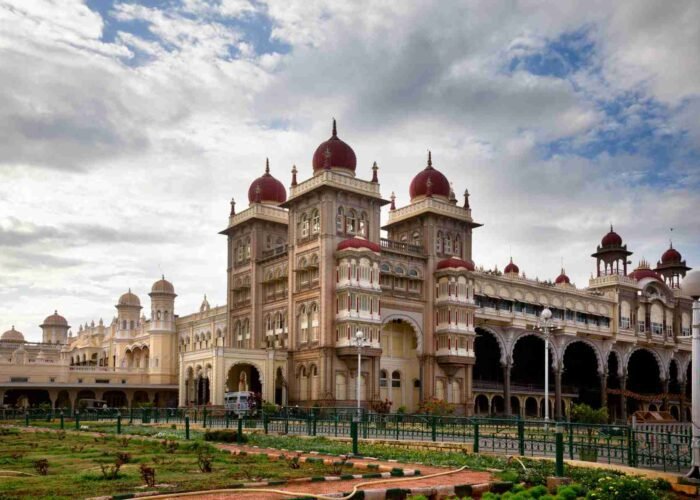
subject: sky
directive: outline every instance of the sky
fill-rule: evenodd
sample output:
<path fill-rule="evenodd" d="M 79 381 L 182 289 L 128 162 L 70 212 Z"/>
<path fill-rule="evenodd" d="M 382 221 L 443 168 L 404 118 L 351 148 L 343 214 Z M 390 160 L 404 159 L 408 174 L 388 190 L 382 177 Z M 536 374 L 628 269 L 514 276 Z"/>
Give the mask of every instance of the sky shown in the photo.
<path fill-rule="evenodd" d="M 358 159 L 357 175 L 368 180 L 376 160 L 384 198 L 395 192 L 398 206 L 407 205 L 409 179 L 426 165 L 427 149 L 458 195 L 469 188 L 473 217 L 485 225 L 474 232 L 473 256 L 477 266 L 504 268 L 510 256 L 530 278 L 554 279 L 563 265 L 576 286 L 585 287 L 596 264 L 590 255 L 612 223 L 632 252 L 634 265 L 643 257 L 655 264 L 672 239 L 690 266 L 700 266 L 700 56 L 700 2 L 481 0 L 452 1 L 198 0 L 0 0 L 0 332 L 14 325 L 31 341 L 41 340 L 39 323 L 56 309 L 74 326 L 101 318 L 110 322 L 119 295 L 131 288 L 147 306 L 150 285 L 164 273 L 177 289 L 176 313 L 183 315 L 196 311 L 205 292 L 212 306 L 226 302 L 226 241 L 218 232 L 226 227 L 231 197 L 245 209 L 248 184 L 262 173 L 268 156 L 272 173 L 288 186 L 295 163 L 302 179 L 311 175 L 311 159 L 316 146 L 329 137 L 332 117 L 337 118 L 339 135 L 354 148 Z"/>

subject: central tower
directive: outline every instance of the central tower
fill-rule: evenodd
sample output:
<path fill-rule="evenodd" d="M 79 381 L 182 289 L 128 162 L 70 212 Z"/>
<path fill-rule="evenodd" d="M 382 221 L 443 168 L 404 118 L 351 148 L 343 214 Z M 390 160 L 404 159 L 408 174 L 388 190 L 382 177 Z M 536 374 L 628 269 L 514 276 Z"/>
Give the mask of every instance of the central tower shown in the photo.
<path fill-rule="evenodd" d="M 290 390 L 291 400 L 303 404 L 312 400 L 342 401 L 354 398 L 356 366 L 348 362 L 348 334 L 352 339 L 359 328 L 364 331 L 371 346 L 364 349 L 365 362 L 362 368 L 364 400 L 372 399 L 378 393 L 380 316 L 378 267 L 380 232 L 380 207 L 388 202 L 381 198 L 375 164 L 370 182 L 356 177 L 357 160 L 353 149 L 339 138 L 334 119 L 331 137 L 318 146 L 313 156 L 313 177 L 297 183 L 295 167 L 288 200 L 281 205 L 289 210 L 289 249 L 290 289 L 288 309 L 290 313 L 289 349 L 293 352 L 289 369 L 292 386 Z M 349 372 L 351 380 L 346 379 L 340 384 L 336 375 Z M 357 350 L 351 349 L 355 361 Z"/>

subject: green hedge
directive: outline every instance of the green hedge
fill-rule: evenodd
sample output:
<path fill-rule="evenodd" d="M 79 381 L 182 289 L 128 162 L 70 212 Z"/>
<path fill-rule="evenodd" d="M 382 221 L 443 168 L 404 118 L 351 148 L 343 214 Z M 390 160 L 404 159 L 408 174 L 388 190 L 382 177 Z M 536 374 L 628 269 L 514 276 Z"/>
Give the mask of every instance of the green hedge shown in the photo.
<path fill-rule="evenodd" d="M 205 441 L 224 442 L 229 443 L 235 443 L 239 442 L 238 438 L 238 434 L 236 430 L 225 429 L 223 430 L 213 430 L 207 431 L 204 435 Z M 247 443 L 247 438 L 244 434 L 240 437 L 242 438 L 240 442 Z"/>

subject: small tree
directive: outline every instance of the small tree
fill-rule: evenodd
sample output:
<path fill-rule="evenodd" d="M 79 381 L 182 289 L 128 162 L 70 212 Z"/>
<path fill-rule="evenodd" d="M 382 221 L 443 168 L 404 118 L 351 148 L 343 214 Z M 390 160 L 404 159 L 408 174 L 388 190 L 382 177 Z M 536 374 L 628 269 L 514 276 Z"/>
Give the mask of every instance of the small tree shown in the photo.
<path fill-rule="evenodd" d="M 588 424 L 586 427 L 587 441 L 587 445 L 580 448 L 581 459 L 589 461 L 597 461 L 597 442 L 596 438 L 598 433 L 594 425 L 601 425 L 607 423 L 608 419 L 608 413 L 607 408 L 603 408 L 595 409 L 588 405 L 583 403 L 574 405 L 571 410 L 571 421 L 582 424 Z"/>

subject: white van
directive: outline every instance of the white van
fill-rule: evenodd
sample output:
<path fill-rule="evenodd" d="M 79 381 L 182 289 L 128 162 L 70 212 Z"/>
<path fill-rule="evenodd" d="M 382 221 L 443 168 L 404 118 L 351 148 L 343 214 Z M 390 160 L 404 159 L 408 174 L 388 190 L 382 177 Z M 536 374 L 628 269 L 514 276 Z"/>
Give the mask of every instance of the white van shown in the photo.
<path fill-rule="evenodd" d="M 249 391 L 243 391 L 239 392 L 226 392 L 224 398 L 224 406 L 227 411 L 232 411 L 237 414 L 252 415 L 256 413 L 256 403 L 254 393 Z"/>

